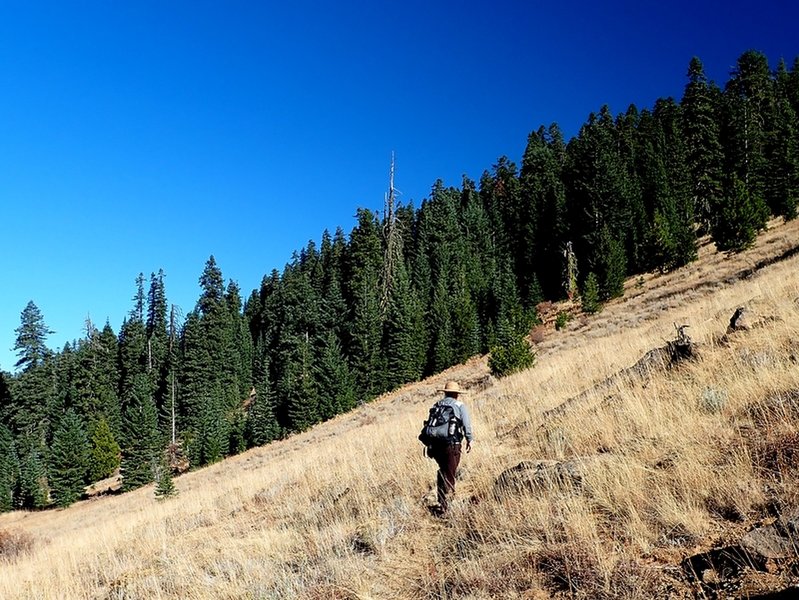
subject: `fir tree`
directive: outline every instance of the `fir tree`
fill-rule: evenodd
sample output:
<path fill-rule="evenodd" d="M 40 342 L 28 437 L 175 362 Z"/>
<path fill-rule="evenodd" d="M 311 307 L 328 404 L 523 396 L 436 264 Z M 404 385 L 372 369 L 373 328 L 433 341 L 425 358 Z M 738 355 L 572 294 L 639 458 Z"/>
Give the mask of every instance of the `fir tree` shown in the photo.
<path fill-rule="evenodd" d="M 53 502 L 60 507 L 68 506 L 80 498 L 84 488 L 89 464 L 88 442 L 83 424 L 79 416 L 73 410 L 67 410 L 54 434 L 51 447 L 49 483 Z"/>
<path fill-rule="evenodd" d="M 581 307 L 584 313 L 593 314 L 599 312 L 601 309 L 601 305 L 599 297 L 599 286 L 596 274 L 590 271 L 583 287 L 583 292 L 581 296 Z"/>
<path fill-rule="evenodd" d="M 371 211 L 360 208 L 357 215 L 358 225 L 352 230 L 346 261 L 346 274 L 344 279 L 347 283 L 345 294 L 350 311 L 349 326 L 347 333 L 347 352 L 357 385 L 359 401 L 364 402 L 374 397 L 379 392 L 379 383 L 383 378 L 380 372 L 380 347 L 382 328 L 379 281 L 382 252 L 377 220 Z"/>
<path fill-rule="evenodd" d="M 19 476 L 19 463 L 12 434 L 4 425 L 0 423 L 0 513 L 13 509 L 14 494 Z"/>
<path fill-rule="evenodd" d="M 316 371 L 316 378 L 318 382 L 318 410 L 321 421 L 327 420 L 338 414 L 352 410 L 357 405 L 357 397 L 355 380 L 344 356 L 341 345 L 334 332 L 328 332 L 324 339 Z"/>
<path fill-rule="evenodd" d="M 765 198 L 773 214 L 783 216 L 786 221 L 797 216 L 797 202 L 799 198 L 799 121 L 791 100 L 791 82 L 784 61 L 781 61 L 775 79 L 774 106 L 772 124 L 767 133 L 765 148 L 768 163 L 765 190 Z"/>
<path fill-rule="evenodd" d="M 123 419 L 122 457 L 120 469 L 123 482 L 123 490 L 127 491 L 142 486 L 154 480 L 151 467 L 153 459 L 157 457 L 160 446 L 157 425 L 157 414 L 151 391 L 151 385 L 146 374 L 139 374 L 132 383 L 130 397 L 126 398 Z"/>
<path fill-rule="evenodd" d="M 749 197 L 756 203 L 764 201 L 767 172 L 767 156 L 766 152 L 767 132 L 773 121 L 773 88 L 767 59 L 762 53 L 751 50 L 742 54 L 738 60 L 732 77 L 727 83 L 725 90 L 727 117 L 725 134 L 725 147 L 729 173 L 734 174 L 745 186 Z"/>
<path fill-rule="evenodd" d="M 494 376 L 503 377 L 531 367 L 535 361 L 535 354 L 526 338 L 526 331 L 520 331 L 511 323 L 504 319 L 498 324 L 497 342 L 491 349 L 488 364 L 489 369 Z"/>
<path fill-rule="evenodd" d="M 89 475 L 91 481 L 96 481 L 110 476 L 120 465 L 120 456 L 121 450 L 105 418 L 101 418 L 92 426 L 89 462 Z"/>
<path fill-rule="evenodd" d="M 154 459 L 153 469 L 156 486 L 155 487 L 154 494 L 157 499 L 162 500 L 176 496 L 178 492 L 175 486 L 169 464 L 162 454 L 160 460 Z"/>
<path fill-rule="evenodd" d="M 40 309 L 30 300 L 21 314 L 21 325 L 14 331 L 17 335 L 14 348 L 20 359 L 15 363 L 15 367 L 20 368 L 24 371 L 28 371 L 42 364 L 49 353 L 45 343 L 47 336 L 54 332 L 46 326 Z"/>
<path fill-rule="evenodd" d="M 744 182 L 733 174 L 725 192 L 725 199 L 714 218 L 711 234 L 718 250 L 725 252 L 739 252 L 751 246 L 760 230 L 764 229 L 768 215 L 768 209 L 762 199 L 752 194 Z"/>
<path fill-rule="evenodd" d="M 14 495 L 14 501 L 17 508 L 28 509 L 36 509 L 43 508 L 49 501 L 49 489 L 47 481 L 47 472 L 42 441 L 38 434 L 24 433 L 19 440 L 18 452 L 19 462 L 19 476 Z"/>
<path fill-rule="evenodd" d="M 720 92 L 717 87 L 707 81 L 701 61 L 695 56 L 690 62 L 688 73 L 688 81 L 681 101 L 683 129 L 686 149 L 686 161 L 691 180 L 690 184 L 696 217 L 703 231 L 709 231 L 714 209 L 722 195 L 723 153 L 720 138 Z"/>
<path fill-rule="evenodd" d="M 250 408 L 247 420 L 247 438 L 249 446 L 260 446 L 280 438 L 280 429 L 275 416 L 274 399 L 268 379 L 264 378 L 261 383 L 256 384 L 256 395 Z"/>

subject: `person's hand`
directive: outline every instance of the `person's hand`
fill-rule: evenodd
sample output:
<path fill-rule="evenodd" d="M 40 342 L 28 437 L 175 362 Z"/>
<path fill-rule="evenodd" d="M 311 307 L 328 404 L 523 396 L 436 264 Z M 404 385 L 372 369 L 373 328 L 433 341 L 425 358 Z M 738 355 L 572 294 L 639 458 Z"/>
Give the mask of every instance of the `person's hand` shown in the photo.
<path fill-rule="evenodd" d="M 466 453 L 469 453 L 471 450 L 471 441 L 467 440 L 466 445 Z"/>

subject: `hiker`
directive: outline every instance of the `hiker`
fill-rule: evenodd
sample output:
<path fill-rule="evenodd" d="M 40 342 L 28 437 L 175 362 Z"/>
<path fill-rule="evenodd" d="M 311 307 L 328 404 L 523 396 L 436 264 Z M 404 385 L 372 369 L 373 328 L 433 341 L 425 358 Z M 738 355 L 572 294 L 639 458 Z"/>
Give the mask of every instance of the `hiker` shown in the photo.
<path fill-rule="evenodd" d="M 437 494 L 440 514 L 445 514 L 448 509 L 448 495 L 454 492 L 456 472 L 461 458 L 462 439 L 466 440 L 466 453 L 470 452 L 473 439 L 471 421 L 467 408 L 458 398 L 462 392 L 456 381 L 449 381 L 440 391 L 446 395 L 430 409 L 430 416 L 419 438 L 427 447 L 427 455 L 436 461 L 439 468 L 437 476 Z M 436 434 L 436 418 L 439 422 L 438 426 L 444 433 Z M 440 423 L 442 416 L 444 423 Z"/>

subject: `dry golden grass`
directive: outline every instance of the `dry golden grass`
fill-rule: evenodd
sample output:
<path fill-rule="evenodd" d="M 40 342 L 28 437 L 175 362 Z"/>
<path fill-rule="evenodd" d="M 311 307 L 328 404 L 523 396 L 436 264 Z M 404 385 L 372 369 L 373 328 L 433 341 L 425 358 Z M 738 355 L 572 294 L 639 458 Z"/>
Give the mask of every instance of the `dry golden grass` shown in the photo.
<path fill-rule="evenodd" d="M 484 359 L 477 358 L 431 380 L 412 385 L 305 433 L 175 479 L 179 497 L 156 501 L 151 488 L 79 503 L 65 510 L 0 514 L 0 534 L 26 541 L 24 551 L 0 554 L 0 598 L 470 598 L 545 598 L 554 596 L 596 598 L 693 597 L 696 592 L 680 574 L 679 561 L 701 550 L 732 541 L 775 506 L 790 506 L 799 496 L 793 460 L 799 428 L 799 258 L 788 258 L 739 281 L 733 276 L 795 246 L 799 224 L 773 224 L 753 250 L 730 259 L 703 247 L 700 261 L 676 273 L 645 277 L 642 286 L 632 280 L 627 296 L 590 319 L 577 318 L 559 333 L 549 328 L 539 344 L 535 368 L 500 381 L 489 379 Z M 432 517 L 427 509 L 434 501 L 435 463 L 423 457 L 415 436 L 440 383 L 453 377 L 468 388 L 476 435 L 474 451 L 464 457 L 453 510 L 445 520 Z M 647 378 L 594 387 L 674 336 L 673 323 L 690 325 L 689 333 L 700 345 L 701 359 Z M 534 490 L 497 486 L 499 474 L 523 461 L 556 460 L 577 464 L 580 480 L 554 478 Z M 759 327 L 722 338 L 730 315 L 740 304 L 748 307 Z M 583 398 L 553 418 L 544 412 L 587 390 Z M 796 394 L 795 402 L 777 400 Z"/>

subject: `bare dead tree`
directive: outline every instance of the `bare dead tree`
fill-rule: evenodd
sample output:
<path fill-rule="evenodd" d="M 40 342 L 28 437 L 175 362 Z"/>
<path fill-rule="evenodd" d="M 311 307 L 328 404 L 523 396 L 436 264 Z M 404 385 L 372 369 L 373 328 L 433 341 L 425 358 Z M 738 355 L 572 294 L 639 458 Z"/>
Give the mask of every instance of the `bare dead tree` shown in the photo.
<path fill-rule="evenodd" d="M 381 315 L 385 316 L 393 289 L 397 266 L 402 256 L 402 247 L 401 224 L 397 218 L 395 202 L 398 191 L 394 187 L 394 174 L 395 168 L 394 153 L 392 152 L 391 158 L 389 184 L 389 190 L 385 197 L 383 230 L 384 246 L 383 267 L 381 277 L 381 301 L 380 305 Z"/>

